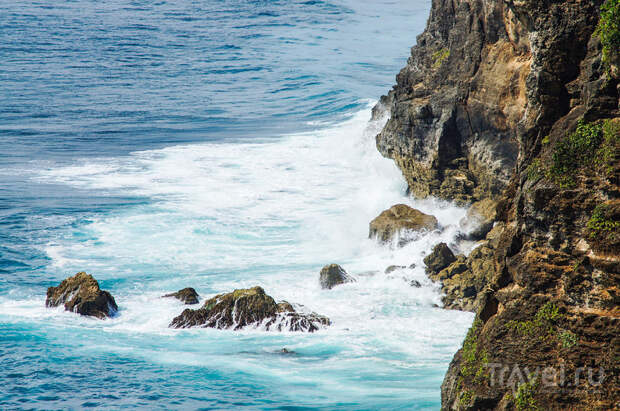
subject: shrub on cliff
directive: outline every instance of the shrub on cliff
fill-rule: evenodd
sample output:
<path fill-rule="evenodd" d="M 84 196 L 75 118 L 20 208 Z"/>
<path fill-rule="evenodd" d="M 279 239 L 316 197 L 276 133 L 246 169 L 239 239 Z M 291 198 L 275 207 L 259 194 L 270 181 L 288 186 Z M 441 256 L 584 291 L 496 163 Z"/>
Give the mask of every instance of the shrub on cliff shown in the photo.
<path fill-rule="evenodd" d="M 601 16 L 596 30 L 596 34 L 600 39 L 603 46 L 603 61 L 609 65 L 620 48 L 620 0 L 607 0 L 601 7 Z"/>
<path fill-rule="evenodd" d="M 595 172 L 602 176 L 607 176 L 612 173 L 620 143 L 620 124 L 612 120 L 606 120 L 602 122 L 588 123 L 581 119 L 575 131 L 556 142 L 551 152 L 551 160 L 549 166 L 544 166 L 540 158 L 534 159 L 526 171 L 529 179 L 537 180 L 543 177 L 550 179 L 562 188 L 572 188 L 577 184 L 576 174 L 583 173 Z M 549 145 L 549 140 L 545 137 L 542 144 Z"/>

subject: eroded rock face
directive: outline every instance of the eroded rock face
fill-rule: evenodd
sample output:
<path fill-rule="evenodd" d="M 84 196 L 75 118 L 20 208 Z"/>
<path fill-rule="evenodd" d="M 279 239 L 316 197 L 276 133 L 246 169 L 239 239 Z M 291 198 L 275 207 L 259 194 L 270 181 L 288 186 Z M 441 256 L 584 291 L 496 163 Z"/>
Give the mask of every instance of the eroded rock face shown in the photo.
<path fill-rule="evenodd" d="M 407 64 L 397 76 L 397 83 L 387 96 L 383 96 L 375 112 L 379 112 L 383 107 L 390 111 L 390 119 L 377 137 L 377 147 L 383 155 L 394 159 L 406 178 L 411 193 L 418 197 L 434 196 L 451 200 L 463 205 L 488 197 L 497 197 L 508 182 L 517 160 L 518 146 L 517 127 L 527 115 L 527 82 L 533 62 L 529 40 L 520 16 L 509 3 L 500 1 L 465 0 L 456 4 L 450 0 L 439 0 L 434 2 L 427 28 L 418 38 Z"/>
<path fill-rule="evenodd" d="M 64 305 L 65 310 L 77 313 L 86 316 L 91 316 L 102 319 L 113 316 L 117 312 L 118 307 L 112 295 L 107 291 L 101 290 L 98 283 L 93 276 L 84 272 L 80 272 L 75 275 L 64 280 L 56 287 L 49 287 L 47 291 L 46 307 L 56 307 L 60 305 Z"/>
<path fill-rule="evenodd" d="M 261 287 L 255 287 L 248 289 L 239 289 L 227 294 L 221 294 L 207 300 L 200 309 L 186 309 L 170 323 L 171 328 L 188 328 L 195 327 L 239 330 L 245 327 L 260 327 L 265 330 L 314 332 L 321 327 L 330 325 L 330 320 L 326 317 L 313 313 L 307 314 L 298 312 L 291 304 L 285 301 L 278 303 L 271 297 L 265 293 Z"/>
<path fill-rule="evenodd" d="M 337 264 L 331 264 L 322 268 L 320 273 L 319 280 L 322 289 L 331 289 L 336 286 L 342 284 L 356 281 L 354 278 L 347 274 L 343 268 Z"/>
<path fill-rule="evenodd" d="M 438 221 L 434 216 L 425 214 L 420 211 L 403 204 L 393 205 L 390 209 L 384 211 L 370 223 L 369 234 L 369 238 L 376 238 L 381 242 L 386 243 L 395 238 L 406 240 L 402 235 L 406 232 L 420 231 L 425 230 L 435 230 L 438 226 Z"/>
<path fill-rule="evenodd" d="M 430 254 L 424 258 L 424 262 L 426 266 L 427 273 L 433 273 L 438 272 L 443 269 L 456 260 L 456 258 L 446 243 L 440 243 L 435 246 Z"/>
<path fill-rule="evenodd" d="M 198 294 L 194 288 L 189 287 L 180 290 L 174 293 L 167 294 L 162 297 L 167 298 L 175 298 L 188 305 L 199 304 Z"/>
<path fill-rule="evenodd" d="M 592 220 L 602 205 L 607 206 L 603 217 L 611 224 L 619 223 L 613 206 L 619 194 L 620 161 L 608 162 L 606 170 L 595 165 L 601 158 L 573 167 L 570 184 L 563 184 L 546 172 L 563 144 L 581 119 L 590 124 L 619 118 L 618 46 L 609 62 L 602 62 L 600 40 L 595 33 L 603 0 L 578 1 L 435 0 L 425 32 L 419 37 L 406 66 L 398 75 L 396 87 L 377 105 L 376 114 L 385 106 L 392 116 L 376 141 L 381 154 L 394 159 L 407 180 L 411 193 L 421 197 L 433 195 L 466 204 L 487 198 L 498 200 L 496 223 L 475 253 L 448 266 L 441 276 L 447 296 L 454 299 L 443 304 L 477 309 L 476 320 L 461 350 L 456 353 L 442 385 L 442 410 L 510 410 L 519 408 L 514 394 L 521 392 L 521 409 L 525 395 L 529 408 L 560 410 L 569 406 L 577 409 L 604 410 L 617 408 L 619 370 L 617 363 L 619 317 L 618 288 L 620 272 L 619 246 L 606 235 L 595 235 Z M 522 385 L 522 381 L 498 381 L 498 376 L 514 373 L 514 365 L 531 370 L 546 369 L 572 376 L 586 364 L 596 373 L 604 368 L 605 380 L 595 388 L 583 378 L 579 383 Z M 490 364 L 502 364 L 507 367 L 485 372 Z"/>

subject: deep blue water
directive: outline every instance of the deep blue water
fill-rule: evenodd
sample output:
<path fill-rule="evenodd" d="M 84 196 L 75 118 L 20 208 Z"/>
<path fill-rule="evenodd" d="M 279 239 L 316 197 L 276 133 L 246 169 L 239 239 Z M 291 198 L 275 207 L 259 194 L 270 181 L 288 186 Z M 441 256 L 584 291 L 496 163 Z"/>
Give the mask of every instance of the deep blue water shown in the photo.
<path fill-rule="evenodd" d="M 431 0 L 323 1 L 22 1 L 4 0 L 0 10 L 0 408 L 247 408 L 260 409 L 438 409 L 440 382 L 472 316 L 433 308 L 440 296 L 419 267 L 404 274 L 425 282 L 422 289 L 405 288 L 401 279 L 361 273 L 384 270 L 387 264 L 421 262 L 424 251 L 440 240 L 452 239 L 463 210 L 436 201 L 416 202 L 406 197 L 402 178 L 391 161 L 379 157 L 372 141 L 381 124 L 368 124 L 371 103 L 389 90 L 426 20 Z M 202 297 L 258 284 L 275 297 L 297 302 L 331 317 L 335 325 L 312 335 L 261 331 L 171 330 L 166 326 L 184 307 L 159 295 L 187 286 L 195 287 Z M 121 311 L 113 320 L 99 321 L 44 307 L 46 288 L 79 271 L 91 272 L 115 297 Z M 381 247 L 366 238 L 368 220 L 396 202 L 408 202 L 436 215 L 446 230 L 424 236 L 402 250 Z M 316 278 L 322 265 L 338 261 L 360 278 L 357 283 L 327 292 L 319 290 Z M 295 356 L 277 354 L 283 346 L 296 351 Z"/>

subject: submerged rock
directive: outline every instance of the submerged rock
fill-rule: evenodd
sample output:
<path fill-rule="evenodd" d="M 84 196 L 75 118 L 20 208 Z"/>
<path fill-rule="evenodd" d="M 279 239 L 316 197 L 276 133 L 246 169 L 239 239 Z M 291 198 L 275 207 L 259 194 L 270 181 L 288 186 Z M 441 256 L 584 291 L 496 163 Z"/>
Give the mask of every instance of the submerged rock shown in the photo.
<path fill-rule="evenodd" d="M 419 281 L 415 280 L 409 280 L 405 278 L 403 279 L 408 282 L 411 287 L 417 288 L 421 288 L 422 286 L 422 285 Z"/>
<path fill-rule="evenodd" d="M 322 326 L 330 326 L 330 320 L 326 317 L 314 313 L 306 314 L 296 311 L 292 305 L 285 301 L 278 303 L 261 288 L 257 286 L 249 289 L 239 289 L 229 293 L 219 295 L 207 300 L 200 309 L 186 309 L 170 323 L 171 328 L 185 328 L 196 327 L 238 330 L 248 326 L 256 327 L 261 326 L 266 330 L 314 332 Z"/>
<path fill-rule="evenodd" d="M 199 302 L 198 298 L 199 296 L 197 292 L 196 292 L 194 288 L 189 287 L 180 290 L 174 293 L 167 294 L 162 297 L 167 298 L 175 298 L 188 305 L 198 304 Z"/>
<path fill-rule="evenodd" d="M 430 254 L 424 258 L 424 262 L 427 267 L 427 273 L 436 273 L 445 268 L 453 262 L 457 260 L 453 253 L 449 248 L 446 243 L 440 243 L 435 246 Z"/>
<path fill-rule="evenodd" d="M 321 288 L 326 289 L 330 289 L 338 285 L 346 283 L 354 282 L 356 281 L 353 277 L 349 276 L 343 268 L 337 264 L 331 264 L 322 268 L 319 279 Z"/>
<path fill-rule="evenodd" d="M 402 241 L 401 234 L 405 231 L 412 231 L 433 230 L 438 227 L 438 221 L 434 216 L 425 214 L 420 211 L 403 204 L 397 204 L 384 211 L 369 224 L 369 238 L 376 238 L 383 243 L 389 243 L 395 236 L 399 236 L 399 242 L 402 246 L 407 241 Z"/>
<path fill-rule="evenodd" d="M 101 290 L 98 283 L 93 276 L 84 272 L 80 272 L 75 275 L 64 280 L 56 287 L 49 287 L 47 291 L 46 307 L 56 307 L 62 304 L 67 311 L 75 312 L 85 316 L 91 316 L 102 319 L 113 316 L 119 308 L 114 299 L 108 291 Z"/>
<path fill-rule="evenodd" d="M 385 275 L 393 273 L 395 271 L 404 269 L 408 268 L 406 266 L 392 265 L 390 266 L 388 266 L 385 270 Z"/>

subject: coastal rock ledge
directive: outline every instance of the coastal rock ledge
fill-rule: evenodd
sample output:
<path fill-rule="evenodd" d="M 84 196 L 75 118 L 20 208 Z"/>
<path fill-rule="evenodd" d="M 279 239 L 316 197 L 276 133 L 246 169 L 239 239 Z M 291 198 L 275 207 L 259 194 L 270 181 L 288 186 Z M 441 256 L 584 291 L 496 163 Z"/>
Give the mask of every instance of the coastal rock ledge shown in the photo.
<path fill-rule="evenodd" d="M 246 327 L 262 328 L 267 331 L 273 330 L 280 331 L 298 331 L 313 332 L 324 326 L 332 324 L 328 318 L 314 313 L 307 314 L 298 312 L 291 304 L 285 301 L 278 303 L 261 288 L 257 286 L 249 289 L 237 289 L 230 293 L 220 294 L 206 301 L 202 307 L 196 310 L 186 309 L 178 316 L 174 318 L 170 325 L 171 328 L 187 328 L 196 327 L 239 330 Z"/>
<path fill-rule="evenodd" d="M 56 287 L 49 287 L 47 291 L 46 307 L 56 307 L 63 304 L 66 311 L 74 312 L 86 316 L 90 316 L 102 319 L 113 316 L 117 312 L 118 307 L 112 295 L 107 291 L 101 290 L 98 283 L 93 276 L 84 272 L 80 272 L 75 275 L 64 280 Z"/>

